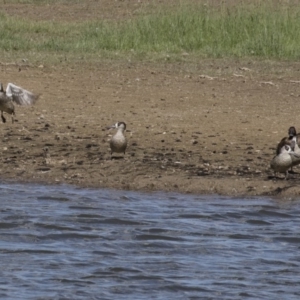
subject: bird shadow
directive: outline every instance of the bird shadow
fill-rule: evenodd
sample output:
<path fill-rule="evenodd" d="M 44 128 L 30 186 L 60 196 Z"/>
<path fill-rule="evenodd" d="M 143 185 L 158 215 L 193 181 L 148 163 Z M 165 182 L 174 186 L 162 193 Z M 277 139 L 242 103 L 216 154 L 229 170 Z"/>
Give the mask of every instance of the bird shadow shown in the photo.
<path fill-rule="evenodd" d="M 122 156 L 113 156 L 112 155 L 111 160 L 123 160 L 126 159 Z"/>

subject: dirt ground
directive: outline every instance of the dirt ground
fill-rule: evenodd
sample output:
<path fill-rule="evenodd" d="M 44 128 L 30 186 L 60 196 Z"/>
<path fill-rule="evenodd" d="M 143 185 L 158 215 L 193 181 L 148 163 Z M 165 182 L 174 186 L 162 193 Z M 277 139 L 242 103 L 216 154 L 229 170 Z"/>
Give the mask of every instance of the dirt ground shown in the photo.
<path fill-rule="evenodd" d="M 268 195 L 283 198 L 300 196 L 300 167 L 294 168 L 297 174 L 291 174 L 289 180 L 275 179 L 269 166 L 279 140 L 286 135 L 289 127 L 293 125 L 300 131 L 299 113 L 300 109 L 300 63 L 282 62 L 207 60 L 190 63 L 105 62 L 34 66 L 27 62 L 16 63 L 12 58 L 12 62 L 0 62 L 1 81 L 5 84 L 13 82 L 42 96 L 33 107 L 16 107 L 16 121 L 13 125 L 8 115 L 6 124 L 0 123 L 1 146 L 0 171 L 2 180 L 56 184 L 72 184 L 84 187 L 96 187 L 150 191 L 163 191 L 240 196 Z M 114 132 L 105 129 L 118 121 L 124 121 L 127 125 L 128 148 L 125 157 L 110 159 L 109 140 Z M 101 1 L 103 11 L 113 12 L 114 5 L 120 5 L 118 15 L 126 14 L 131 15 L 140 1 Z M 8 14 L 25 16 L 29 5 L 20 5 L 16 11 L 16 4 L 5 3 L 2 9 Z M 82 2 L 67 6 L 66 15 L 80 17 L 80 6 Z M 41 17 L 43 8 L 48 19 L 50 12 L 42 4 L 30 9 L 31 14 Z M 92 14 L 98 1 L 84 1 Z M 66 4 L 56 4 L 63 13 Z M 82 19 L 88 12 L 82 9 Z M 51 12 L 57 17 L 65 15 Z M 50 156 L 45 157 L 45 148 Z"/>

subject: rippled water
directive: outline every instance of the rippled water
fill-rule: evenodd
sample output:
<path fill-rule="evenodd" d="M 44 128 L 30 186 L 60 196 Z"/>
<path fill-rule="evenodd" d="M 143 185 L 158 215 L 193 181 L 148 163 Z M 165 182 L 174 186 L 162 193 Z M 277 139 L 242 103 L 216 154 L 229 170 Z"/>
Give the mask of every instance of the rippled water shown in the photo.
<path fill-rule="evenodd" d="M 300 239 L 299 235 L 300 221 L 300 202 L 278 202 L 267 199 L 232 199 L 228 198 L 156 193 L 148 194 L 120 191 L 80 189 L 64 186 L 7 185 L 3 183 L 0 187 L 1 218 L 0 223 L 0 299 L 7 299 L 223 299 L 300 299 Z"/>

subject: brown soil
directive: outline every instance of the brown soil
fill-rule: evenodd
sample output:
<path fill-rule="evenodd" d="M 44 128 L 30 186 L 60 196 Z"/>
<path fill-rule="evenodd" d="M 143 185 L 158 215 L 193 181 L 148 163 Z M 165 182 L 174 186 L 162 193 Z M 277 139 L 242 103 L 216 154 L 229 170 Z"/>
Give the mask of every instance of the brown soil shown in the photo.
<path fill-rule="evenodd" d="M 287 134 L 288 127 L 293 125 L 300 130 L 297 122 L 300 103 L 299 63 L 246 61 L 206 60 L 194 64 L 186 62 L 177 63 L 107 62 L 72 64 L 57 66 L 18 64 L 2 62 L 0 66 L 2 83 L 12 82 L 42 95 L 34 107 L 16 107 L 17 121 L 12 125 L 9 116 L 5 124 L 0 125 L 0 133 L 2 137 L 1 162 L 0 172 L 3 179 L 27 182 L 64 183 L 87 187 L 99 187 L 151 191 L 157 190 L 195 193 L 245 196 L 264 195 L 294 197 L 300 194 L 300 174 L 292 174 L 290 180 L 275 180 L 269 166 L 279 140 Z M 128 129 L 126 133 L 129 143 L 125 157 L 110 160 L 109 140 L 113 132 L 106 130 L 106 126 L 112 125 L 117 121 L 125 121 Z M 112 11 L 116 3 L 123 7 L 117 13 L 121 15 L 133 10 L 138 1 L 108 1 L 101 1 L 103 11 Z M 68 12 L 80 18 L 79 4 L 68 5 Z M 4 4 L 4 12 L 16 15 L 15 5 Z M 30 13 L 39 17 L 45 6 L 37 5 Z M 44 148 L 49 150 L 50 158 L 44 156 Z M 62 12 L 66 4 L 57 4 Z M 96 1 L 85 1 L 86 5 L 90 3 L 99 3 Z M 21 16 L 23 9 L 17 11 Z M 84 9 L 83 18 L 87 15 Z"/>

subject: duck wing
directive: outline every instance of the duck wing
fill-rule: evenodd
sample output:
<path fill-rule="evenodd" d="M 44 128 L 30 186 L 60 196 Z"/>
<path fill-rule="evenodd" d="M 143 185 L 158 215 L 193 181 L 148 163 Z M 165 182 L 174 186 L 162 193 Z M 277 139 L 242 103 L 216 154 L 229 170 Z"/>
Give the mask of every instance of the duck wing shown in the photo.
<path fill-rule="evenodd" d="M 38 95 L 34 95 L 33 93 L 11 83 L 8 83 L 6 90 L 6 94 L 9 98 L 10 96 L 14 102 L 20 105 L 30 105 L 34 104 L 37 99 L 38 99 Z"/>

